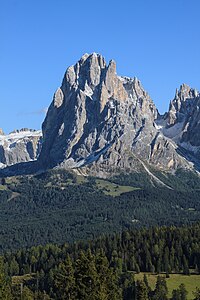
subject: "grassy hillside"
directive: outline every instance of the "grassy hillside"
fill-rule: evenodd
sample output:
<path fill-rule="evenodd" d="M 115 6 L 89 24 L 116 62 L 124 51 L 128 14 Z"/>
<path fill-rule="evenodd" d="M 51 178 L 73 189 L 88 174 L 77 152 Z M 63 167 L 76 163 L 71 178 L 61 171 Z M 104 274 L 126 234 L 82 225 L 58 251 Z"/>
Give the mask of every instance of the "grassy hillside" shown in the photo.
<path fill-rule="evenodd" d="M 195 274 L 188 276 L 189 275 L 177 274 L 170 274 L 170 277 L 166 279 L 168 290 L 168 296 L 171 297 L 173 289 L 177 289 L 179 286 L 179 285 L 183 283 L 185 285 L 186 289 L 188 292 L 187 299 L 190 300 L 194 299 L 193 291 L 194 292 L 196 288 L 196 287 L 200 288 L 200 276 L 199 274 Z M 137 280 L 138 279 L 142 280 L 145 274 L 147 275 L 148 282 L 152 290 L 153 289 L 154 291 L 157 278 L 158 275 L 152 274 L 150 273 L 140 273 L 135 275 L 135 279 Z M 162 275 L 165 277 L 165 274 Z"/>

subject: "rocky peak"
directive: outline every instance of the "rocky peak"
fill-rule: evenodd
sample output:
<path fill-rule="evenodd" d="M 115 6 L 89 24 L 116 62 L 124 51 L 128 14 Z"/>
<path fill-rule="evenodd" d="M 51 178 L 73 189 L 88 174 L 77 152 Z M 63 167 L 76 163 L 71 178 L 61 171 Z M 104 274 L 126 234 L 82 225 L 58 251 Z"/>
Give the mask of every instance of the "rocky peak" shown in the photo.
<path fill-rule="evenodd" d="M 170 103 L 169 112 L 167 113 L 157 121 L 157 125 L 161 125 L 162 129 L 161 130 L 164 135 L 169 138 L 173 140 L 184 152 L 190 154 L 185 157 L 196 157 L 191 160 L 196 162 L 196 158 L 197 158 L 200 159 L 200 108 L 200 96 L 199 92 L 195 89 L 190 88 L 187 84 L 181 85 L 179 90 L 176 90 L 175 97 Z M 200 164 L 198 161 L 197 163 L 199 168 Z"/>
<path fill-rule="evenodd" d="M 61 87 L 56 91 L 42 127 L 43 129 L 43 144 L 41 153 L 39 157 L 39 163 L 44 167 L 49 167 L 60 166 L 68 168 L 77 168 L 92 165 L 96 171 L 101 169 L 104 175 L 107 170 L 126 169 L 133 169 L 138 161 L 141 166 L 143 159 L 150 163 L 156 163 L 161 168 L 173 168 L 179 166 L 182 160 L 176 153 L 174 145 L 169 142 L 157 129 L 155 123 L 157 116 L 157 110 L 153 102 L 148 94 L 143 88 L 141 83 L 137 78 L 133 78 L 118 76 L 116 70 L 116 64 L 112 59 L 107 66 L 105 59 L 99 54 L 94 53 L 92 54 L 85 54 L 75 65 L 68 68 L 64 76 Z"/>
<path fill-rule="evenodd" d="M 191 113 L 194 107 L 196 99 L 197 98 L 199 94 L 197 90 L 195 89 L 190 88 L 187 84 L 181 84 L 179 91 L 177 88 L 174 99 L 170 102 L 170 103 L 168 115 L 168 125 L 171 126 L 177 123 L 177 122 L 181 122 L 185 120 Z"/>
<path fill-rule="evenodd" d="M 186 84 L 183 84 L 181 85 L 179 91 L 177 88 L 176 92 L 175 99 L 179 99 L 183 102 L 189 99 L 190 99 L 194 98 L 198 96 L 198 93 L 196 89 L 192 89 L 191 87 Z"/>
<path fill-rule="evenodd" d="M 36 130 L 29 129 L 25 128 L 20 129 L 22 130 L 15 130 L 10 133 L 11 134 L 5 135 L 1 135 L 0 138 L 0 169 L 17 163 L 25 162 L 33 160 L 36 160 L 39 154 L 41 149 L 42 139 L 42 134 L 41 130 L 36 131 Z"/>
<path fill-rule="evenodd" d="M 70 66 L 67 70 L 65 74 L 62 86 L 69 88 L 70 87 L 76 89 L 80 88 L 78 89 L 84 90 L 86 85 L 87 85 L 92 89 L 93 89 L 98 85 L 100 81 L 100 77 L 101 77 L 106 67 L 106 64 L 104 58 L 99 54 L 94 53 L 92 54 L 87 54 L 83 55 L 79 61 L 73 66 Z"/>

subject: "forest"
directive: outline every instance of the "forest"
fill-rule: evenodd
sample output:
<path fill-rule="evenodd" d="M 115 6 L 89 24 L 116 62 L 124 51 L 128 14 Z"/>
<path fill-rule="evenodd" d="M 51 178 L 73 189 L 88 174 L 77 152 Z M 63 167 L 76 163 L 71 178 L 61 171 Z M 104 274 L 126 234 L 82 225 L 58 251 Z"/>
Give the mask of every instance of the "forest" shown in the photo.
<path fill-rule="evenodd" d="M 178 227 L 174 226 L 166 227 L 156 227 L 127 230 L 117 234 L 103 235 L 95 239 L 88 241 L 83 241 L 72 243 L 65 243 L 61 245 L 53 244 L 41 245 L 12 252 L 7 252 L 0 258 L 0 299 L 47 299 L 45 300 L 53 299 L 57 300 L 64 299 L 114 300 L 149 299 L 171 299 L 173 300 L 200 299 L 200 284 L 192 292 L 193 298 L 187 298 L 188 291 L 183 283 L 176 287 L 169 296 L 166 280 L 175 273 L 181 276 L 194 274 L 200 277 L 200 223 L 196 223 L 190 226 L 186 226 Z M 153 290 L 149 284 L 147 272 L 157 275 L 156 285 Z M 145 272 L 142 279 L 137 279 L 137 275 L 141 272 Z"/>
<path fill-rule="evenodd" d="M 54 170 L 35 175 L 0 178 L 0 209 L 1 213 L 0 228 L 0 299 L 24 300 L 41 299 L 101 300 L 162 299 L 183 300 L 200 299 L 200 197 L 198 188 L 200 180 L 195 174 L 178 170 L 176 176 L 152 171 L 166 186 L 160 186 L 146 175 L 141 173 L 122 174 L 105 179 L 92 177 L 87 177 L 63 170 Z M 179 284 L 175 286 L 169 284 L 177 277 Z"/>
<path fill-rule="evenodd" d="M 155 175 L 163 180 L 170 188 L 157 186 L 144 174 L 137 173 L 133 174 L 122 174 L 105 180 L 92 177 L 85 177 L 62 170 L 54 170 L 33 176 L 8 177 L 0 179 L 0 209 L 1 213 L 0 226 L 0 254 L 7 250 L 12 250 L 50 243 L 56 243 L 73 242 L 77 240 L 93 239 L 101 234 L 118 233 L 124 230 L 159 225 L 175 225 L 192 224 L 200 219 L 200 196 L 198 188 L 200 181 L 198 176 L 181 171 L 177 172 L 176 176 L 169 175 L 159 173 Z"/>

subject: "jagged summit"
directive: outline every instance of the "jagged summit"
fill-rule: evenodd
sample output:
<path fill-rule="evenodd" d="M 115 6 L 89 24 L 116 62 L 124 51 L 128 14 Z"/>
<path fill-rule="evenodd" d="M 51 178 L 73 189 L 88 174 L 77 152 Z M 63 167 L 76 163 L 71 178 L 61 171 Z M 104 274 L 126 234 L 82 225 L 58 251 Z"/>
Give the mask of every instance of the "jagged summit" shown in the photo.
<path fill-rule="evenodd" d="M 199 169 L 200 164 L 199 160 L 200 156 L 200 118 L 200 114 L 199 110 L 200 104 L 200 95 L 198 91 L 185 84 L 181 84 L 179 91 L 177 88 L 174 99 L 170 102 L 169 111 L 162 117 L 157 121 L 157 125 L 159 125 L 161 130 L 164 135 L 174 141 L 179 148 L 179 151 L 184 152 L 185 158 L 193 162 L 195 162 L 195 166 Z"/>
<path fill-rule="evenodd" d="M 185 101 L 189 99 L 197 97 L 199 93 L 197 90 L 192 88 L 188 85 L 184 83 L 180 86 L 179 91 L 177 88 L 176 90 L 175 99 L 180 99 L 181 101 Z"/>
<path fill-rule="evenodd" d="M 76 169 L 86 175 L 108 176 L 115 173 L 134 171 L 147 173 L 152 177 L 151 167 L 161 170 L 172 172 L 179 168 L 194 168 L 200 170 L 200 110 L 200 96 L 198 91 L 183 83 L 176 92 L 174 99 L 170 102 L 169 111 L 163 116 L 159 115 L 154 103 L 138 79 L 118 75 L 115 61 L 111 59 L 108 65 L 103 56 L 96 53 L 89 54 L 85 53 L 76 64 L 67 68 L 61 85 L 55 93 L 45 119 L 42 125 L 43 139 L 41 144 L 41 134 L 30 132 L 30 136 L 37 136 L 37 141 L 39 146 L 38 151 L 32 149 L 31 156 L 21 155 L 22 151 L 15 151 L 14 158 L 6 164 L 10 164 L 17 161 L 35 160 L 38 156 L 38 163 L 33 166 L 43 170 L 47 168 L 60 167 Z M 27 149 L 27 128 L 11 134 L 9 138 L 1 135 L 1 144 L 7 152 L 7 161 L 14 149 L 18 149 L 19 141 L 23 141 L 21 145 Z M 10 140 L 8 148 L 4 141 Z"/>
<path fill-rule="evenodd" d="M 170 102 L 170 103 L 168 115 L 168 125 L 173 125 L 178 122 L 182 122 L 184 118 L 188 116 L 192 111 L 195 104 L 195 99 L 199 96 L 199 92 L 195 89 L 190 88 L 187 84 L 181 84 L 179 91 L 177 88 L 174 99 Z"/>
<path fill-rule="evenodd" d="M 104 58 L 99 54 L 94 53 L 92 54 L 86 54 L 74 65 L 69 67 L 64 76 L 61 87 L 56 91 L 42 127 L 44 139 L 39 161 L 42 166 L 60 166 L 68 168 L 76 168 L 89 167 L 97 173 L 114 171 L 118 169 L 134 169 L 140 167 L 144 168 L 144 161 L 149 164 L 153 164 L 160 168 L 165 169 L 176 168 L 180 165 L 186 166 L 187 164 L 183 158 L 177 153 L 174 144 L 157 129 L 155 122 L 157 118 L 157 110 L 153 102 L 148 94 L 143 88 L 140 81 L 136 78 L 118 76 L 116 70 L 116 64 L 113 59 L 107 65 Z"/>

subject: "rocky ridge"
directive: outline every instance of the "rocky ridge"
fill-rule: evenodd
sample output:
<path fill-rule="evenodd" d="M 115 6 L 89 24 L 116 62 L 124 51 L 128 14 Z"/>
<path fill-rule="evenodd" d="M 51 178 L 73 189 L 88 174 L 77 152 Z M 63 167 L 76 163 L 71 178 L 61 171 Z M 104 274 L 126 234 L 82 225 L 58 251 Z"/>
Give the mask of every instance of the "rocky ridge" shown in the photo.
<path fill-rule="evenodd" d="M 75 170 L 80 173 L 105 177 L 122 172 L 146 172 L 156 180 L 152 170 L 173 172 L 180 168 L 199 170 L 200 166 L 200 140 L 199 131 L 200 117 L 199 113 L 200 101 L 200 95 L 198 91 L 184 84 L 176 91 L 174 99 L 170 102 L 169 111 L 162 116 L 158 112 L 152 100 L 138 79 L 117 75 L 116 64 L 112 59 L 107 66 L 105 59 L 99 54 L 84 54 L 75 65 L 69 67 L 65 74 L 61 85 L 55 93 L 42 126 L 42 132 L 32 132 L 25 129 L 6 136 L 0 130 L 0 166 L 11 165 L 19 162 L 34 161 L 34 165 L 30 164 L 26 169 L 43 170 L 58 167 Z M 23 174 L 24 164 L 21 169 Z M 7 175 L 10 169 L 6 169 Z M 43 138 L 41 143 L 41 134 Z M 11 169 L 15 172 L 15 168 Z"/>
<path fill-rule="evenodd" d="M 176 92 L 174 99 L 170 102 L 169 111 L 163 116 L 157 120 L 157 124 L 162 133 L 176 143 L 181 151 L 184 151 L 186 158 L 196 163 L 197 168 L 199 164 L 198 160 L 200 157 L 200 119 L 199 106 L 200 108 L 200 96 L 199 92 L 195 89 L 190 88 L 188 85 L 184 84 Z"/>
<path fill-rule="evenodd" d="M 116 63 L 112 60 L 107 64 L 101 55 L 94 53 L 84 55 L 75 65 L 68 68 L 65 74 L 61 87 L 56 91 L 42 127 L 44 140 L 39 160 L 40 164 L 45 167 L 53 167 L 58 166 L 66 168 L 81 169 L 90 174 L 103 175 L 121 170 L 138 170 L 151 165 L 161 170 L 175 170 L 180 167 L 191 168 L 193 164 L 186 160 L 179 150 L 179 144 L 165 133 L 164 128 L 179 125 L 184 108 L 189 113 L 188 107 L 180 106 L 179 100 L 185 102 L 197 96 L 197 91 L 187 90 L 186 86 L 181 87 L 181 91 L 172 102 L 167 117 L 159 117 L 156 107 L 148 94 L 143 88 L 140 81 L 136 78 L 123 77 L 116 74 Z"/>
<path fill-rule="evenodd" d="M 18 163 L 31 161 L 36 160 L 40 152 L 41 148 L 42 137 L 42 133 L 39 129 L 39 131 L 32 130 L 25 128 L 24 128 L 20 130 L 16 130 L 7 135 L 3 134 L 3 131 L 0 131 L 0 168 L 4 168 L 4 167 L 13 165 Z"/>

